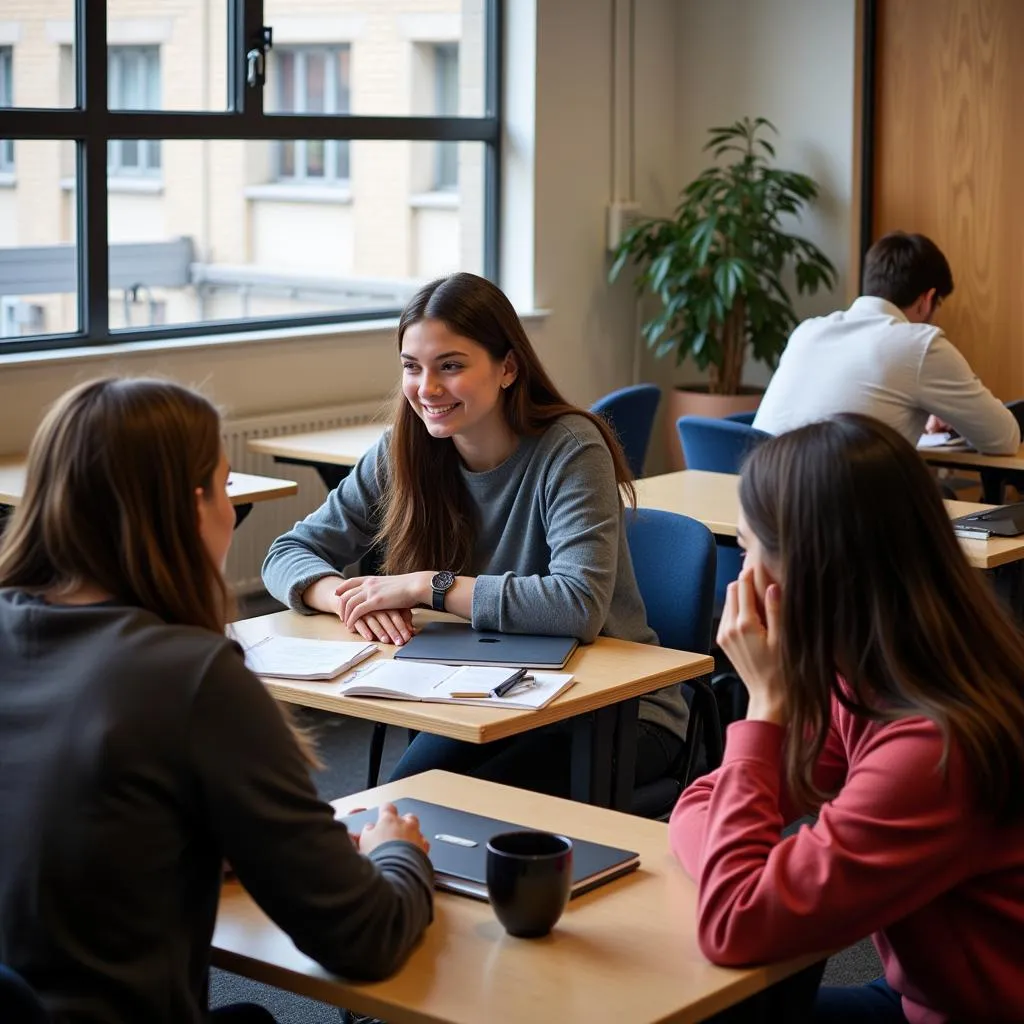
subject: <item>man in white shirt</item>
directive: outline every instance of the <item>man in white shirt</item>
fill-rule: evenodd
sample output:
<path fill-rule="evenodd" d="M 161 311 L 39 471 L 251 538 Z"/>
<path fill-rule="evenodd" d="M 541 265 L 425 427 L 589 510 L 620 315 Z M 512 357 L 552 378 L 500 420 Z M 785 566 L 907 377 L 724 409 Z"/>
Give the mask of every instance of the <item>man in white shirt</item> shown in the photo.
<path fill-rule="evenodd" d="M 1016 417 L 981 383 L 964 357 L 932 321 L 937 309 L 954 288 L 948 260 L 933 242 L 922 235 L 894 232 L 879 239 L 866 255 L 863 273 L 863 293 L 848 309 L 802 322 L 793 332 L 755 417 L 754 427 L 775 435 L 841 412 L 864 413 L 890 425 L 915 445 L 923 431 L 955 430 L 979 451 L 994 454 L 1015 454 L 1022 439 Z"/>

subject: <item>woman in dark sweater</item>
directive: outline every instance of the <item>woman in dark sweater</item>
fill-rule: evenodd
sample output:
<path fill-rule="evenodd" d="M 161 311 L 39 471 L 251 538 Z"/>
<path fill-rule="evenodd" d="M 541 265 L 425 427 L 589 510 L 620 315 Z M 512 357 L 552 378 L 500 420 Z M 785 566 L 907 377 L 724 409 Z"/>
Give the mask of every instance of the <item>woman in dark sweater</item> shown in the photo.
<path fill-rule="evenodd" d="M 26 977 L 57 1021 L 205 1021 L 209 952 L 225 858 L 249 892 L 304 952 L 332 971 L 360 978 L 382 978 L 399 966 L 432 917 L 432 876 L 418 824 L 388 811 L 354 842 L 309 781 L 310 751 L 223 634 L 230 607 L 221 573 L 234 523 L 217 412 L 203 397 L 168 381 L 103 379 L 74 388 L 48 413 L 31 446 L 24 499 L 6 528 L 0 554 L 0 960 Z"/>

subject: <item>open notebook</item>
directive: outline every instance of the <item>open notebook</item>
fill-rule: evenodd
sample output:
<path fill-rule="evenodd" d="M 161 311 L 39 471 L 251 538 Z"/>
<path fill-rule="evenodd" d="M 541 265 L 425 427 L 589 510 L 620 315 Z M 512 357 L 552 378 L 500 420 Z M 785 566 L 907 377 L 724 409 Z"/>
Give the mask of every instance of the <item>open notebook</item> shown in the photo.
<path fill-rule="evenodd" d="M 503 696 L 490 696 L 491 692 L 512 675 L 514 670 L 506 668 L 444 665 L 382 659 L 363 666 L 341 679 L 314 686 L 317 693 L 351 697 L 367 697 L 432 702 L 467 704 L 499 708 L 538 709 L 544 707 L 572 685 L 572 674 L 539 672 L 528 677 Z M 312 685 L 282 680 L 277 684 L 310 690 Z"/>
<path fill-rule="evenodd" d="M 268 636 L 244 648 L 246 665 L 255 674 L 265 677 L 311 680 L 333 679 L 377 652 L 376 644 L 359 641 L 333 641 L 281 636 Z"/>

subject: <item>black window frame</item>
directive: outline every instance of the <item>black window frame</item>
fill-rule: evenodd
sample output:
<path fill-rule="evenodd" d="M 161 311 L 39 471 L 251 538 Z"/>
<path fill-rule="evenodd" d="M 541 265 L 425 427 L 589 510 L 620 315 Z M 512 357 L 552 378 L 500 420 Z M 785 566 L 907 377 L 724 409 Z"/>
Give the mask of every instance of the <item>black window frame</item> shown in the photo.
<path fill-rule="evenodd" d="M 76 143 L 78 331 L 61 334 L 32 336 L 0 343 L 0 356 L 10 353 L 282 329 L 397 317 L 399 308 L 376 308 L 357 311 L 239 319 L 111 330 L 109 312 L 108 141 L 124 139 L 153 140 L 199 139 L 226 140 L 334 139 L 480 143 L 484 145 L 484 275 L 498 280 L 501 130 L 502 32 L 505 0 L 483 0 L 485 32 L 484 46 L 485 108 L 481 116 L 396 116 L 264 113 L 264 85 L 253 88 L 246 83 L 246 53 L 263 41 L 265 24 L 263 0 L 228 0 L 228 94 L 226 111 L 113 111 L 108 109 L 107 0 L 75 0 L 75 70 L 77 105 L 71 109 L 0 108 L 0 140 L 70 140 Z M 160 74 L 166 78 L 174 69 L 163 66 Z"/>

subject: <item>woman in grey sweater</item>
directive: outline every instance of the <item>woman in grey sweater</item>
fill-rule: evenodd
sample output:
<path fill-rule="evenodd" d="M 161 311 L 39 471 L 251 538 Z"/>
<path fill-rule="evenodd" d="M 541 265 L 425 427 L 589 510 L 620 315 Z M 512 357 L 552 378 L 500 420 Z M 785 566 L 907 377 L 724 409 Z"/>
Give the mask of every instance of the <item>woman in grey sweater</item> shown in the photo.
<path fill-rule="evenodd" d="M 272 544 L 262 570 L 268 591 L 297 611 L 334 613 L 365 638 L 400 644 L 412 637 L 411 610 L 420 604 L 456 613 L 480 629 L 573 636 L 590 643 L 598 634 L 656 644 L 638 589 L 625 536 L 622 491 L 633 500 L 630 472 L 617 440 L 605 421 L 566 402 L 542 367 L 510 302 L 496 286 L 475 275 L 461 273 L 429 283 L 411 299 L 400 320 L 397 340 L 403 375 L 392 428 L 316 511 Z M 420 734 L 403 757 L 392 778 L 432 768 L 444 768 L 556 793 L 568 792 L 568 728 L 564 725 L 481 746 Z M 640 701 L 637 783 L 662 776 L 680 756 L 687 708 L 678 687 L 669 687 Z M 382 560 L 383 575 L 343 578 L 342 571 L 373 549 Z"/>
<path fill-rule="evenodd" d="M 314 789 L 308 773 L 312 755 L 223 632 L 229 607 L 220 570 L 235 526 L 217 413 L 205 399 L 170 382 L 105 379 L 84 384 L 67 393 L 46 416 L 30 449 L 24 499 L 7 526 L 0 551 L 0 959 L 27 978 L 56 1022 L 136 1021 L 198 1024 L 204 1021 L 210 948 L 225 858 L 256 901 L 305 952 L 330 970 L 355 977 L 379 978 L 397 969 L 432 917 L 432 872 L 418 824 L 388 810 L 355 843 Z M 266 1010 L 235 1010 L 231 1020 L 268 1020 Z"/>

